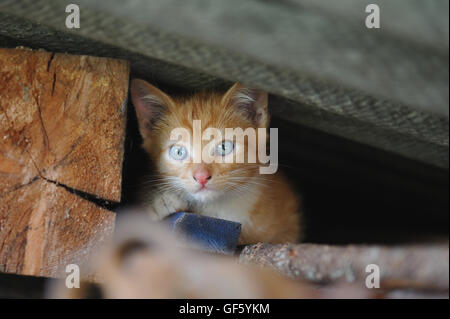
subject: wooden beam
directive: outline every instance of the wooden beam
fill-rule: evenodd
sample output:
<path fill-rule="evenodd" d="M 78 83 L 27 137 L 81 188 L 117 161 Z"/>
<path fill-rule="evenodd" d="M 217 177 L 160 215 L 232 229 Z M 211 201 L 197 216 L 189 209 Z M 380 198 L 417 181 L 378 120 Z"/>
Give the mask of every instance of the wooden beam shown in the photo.
<path fill-rule="evenodd" d="M 369 265 L 375 265 L 379 268 L 380 280 L 380 287 L 384 289 L 403 289 L 410 288 L 435 290 L 448 292 L 449 286 L 449 247 L 448 242 L 397 246 L 361 245 L 336 246 L 313 244 L 290 244 L 276 245 L 265 243 L 261 243 L 254 245 L 245 246 L 240 255 L 240 262 L 246 264 L 256 264 L 274 269 L 278 272 L 289 277 L 315 283 L 325 284 L 334 283 L 351 283 L 364 288 L 366 277 L 374 271 L 365 269 Z"/>
<path fill-rule="evenodd" d="M 103 58 L 52 53 L 43 51 L 0 49 L 0 271 L 33 275 L 60 276 L 67 263 L 83 262 L 96 246 L 112 234 L 115 214 L 77 195 L 80 191 L 105 200 L 119 202 L 121 197 L 121 181 L 129 71 L 129 64 L 125 61 Z"/>

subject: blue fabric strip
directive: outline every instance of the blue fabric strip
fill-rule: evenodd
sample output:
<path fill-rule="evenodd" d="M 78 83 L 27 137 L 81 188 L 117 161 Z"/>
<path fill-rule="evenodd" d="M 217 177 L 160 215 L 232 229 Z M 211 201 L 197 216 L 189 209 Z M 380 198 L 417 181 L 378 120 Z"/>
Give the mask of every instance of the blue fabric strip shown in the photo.
<path fill-rule="evenodd" d="M 197 215 L 192 213 L 182 212 L 178 212 L 168 216 L 165 220 L 173 232 L 182 234 L 188 239 L 198 244 L 206 250 L 217 253 L 232 254 L 235 252 L 241 229 L 241 224 L 236 222 L 210 217 Z"/>

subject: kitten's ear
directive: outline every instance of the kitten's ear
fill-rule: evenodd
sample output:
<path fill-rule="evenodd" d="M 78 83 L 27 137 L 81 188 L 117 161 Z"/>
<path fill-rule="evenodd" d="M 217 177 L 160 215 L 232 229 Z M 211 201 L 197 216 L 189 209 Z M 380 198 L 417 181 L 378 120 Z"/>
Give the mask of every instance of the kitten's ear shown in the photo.
<path fill-rule="evenodd" d="M 130 90 L 131 98 L 136 111 L 140 132 L 143 138 L 145 138 L 149 136 L 155 124 L 161 117 L 167 109 L 173 102 L 169 96 L 154 86 L 141 79 L 134 79 L 131 81 Z"/>
<path fill-rule="evenodd" d="M 268 105 L 268 94 L 264 91 L 247 87 L 239 83 L 235 83 L 226 93 L 223 98 L 224 103 L 236 108 L 242 115 L 244 117 L 258 127 L 267 127 L 269 122 Z"/>

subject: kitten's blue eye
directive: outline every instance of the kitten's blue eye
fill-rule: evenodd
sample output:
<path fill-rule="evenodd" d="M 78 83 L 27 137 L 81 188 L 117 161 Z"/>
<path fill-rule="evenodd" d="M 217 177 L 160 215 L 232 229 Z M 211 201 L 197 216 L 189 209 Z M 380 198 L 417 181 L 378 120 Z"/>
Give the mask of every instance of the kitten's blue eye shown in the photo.
<path fill-rule="evenodd" d="M 225 156 L 232 152 L 234 148 L 234 143 L 230 141 L 225 141 L 216 146 L 216 154 L 220 156 Z"/>
<path fill-rule="evenodd" d="M 178 145 L 173 145 L 169 150 L 169 154 L 173 159 L 178 160 L 180 161 L 185 159 L 187 156 L 187 151 L 185 147 Z"/>

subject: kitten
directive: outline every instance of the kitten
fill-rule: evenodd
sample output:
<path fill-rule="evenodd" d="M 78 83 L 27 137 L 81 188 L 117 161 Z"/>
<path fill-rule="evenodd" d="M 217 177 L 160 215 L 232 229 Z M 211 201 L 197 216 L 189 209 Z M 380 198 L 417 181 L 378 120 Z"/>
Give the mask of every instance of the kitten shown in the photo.
<path fill-rule="evenodd" d="M 201 120 L 202 131 L 211 126 L 222 131 L 226 128 L 267 128 L 269 123 L 268 104 L 268 96 L 266 92 L 246 87 L 239 83 L 234 84 L 225 94 L 201 92 L 190 97 L 171 97 L 152 85 L 142 80 L 135 79 L 131 82 L 130 93 L 136 112 L 144 150 L 149 154 L 157 174 L 147 181 L 152 187 L 144 195 L 150 215 L 157 220 L 177 211 L 185 211 L 242 223 L 242 229 L 238 244 L 247 244 L 261 242 L 281 243 L 286 242 L 296 242 L 300 237 L 299 200 L 280 172 L 262 175 L 259 171 L 260 162 L 250 163 L 247 157 L 249 143 L 247 137 L 242 144 L 235 140 L 219 140 L 213 135 L 210 140 L 195 141 L 191 136 L 182 138 L 178 141 L 171 140 L 172 129 L 185 128 L 192 136 L 194 120 Z M 244 151 L 245 163 L 222 163 L 191 160 L 197 147 L 203 148 L 213 146 L 209 155 L 213 157 L 234 158 Z M 257 131 L 256 135 L 259 139 L 261 134 Z"/>

